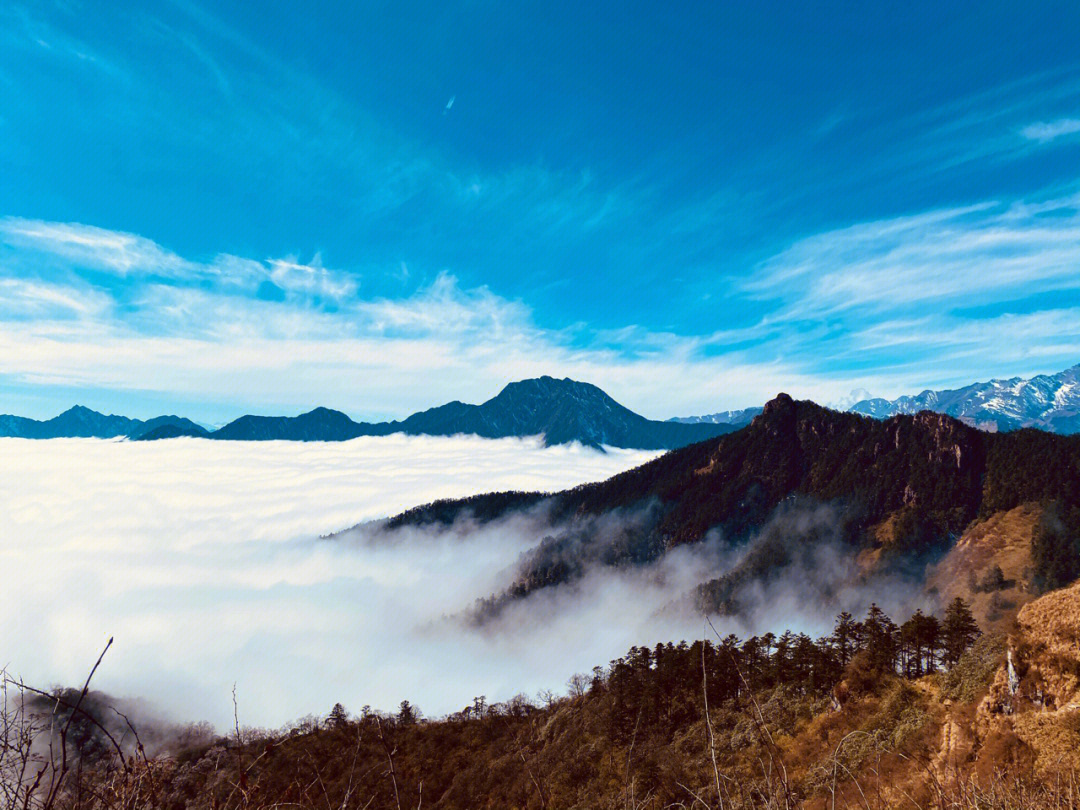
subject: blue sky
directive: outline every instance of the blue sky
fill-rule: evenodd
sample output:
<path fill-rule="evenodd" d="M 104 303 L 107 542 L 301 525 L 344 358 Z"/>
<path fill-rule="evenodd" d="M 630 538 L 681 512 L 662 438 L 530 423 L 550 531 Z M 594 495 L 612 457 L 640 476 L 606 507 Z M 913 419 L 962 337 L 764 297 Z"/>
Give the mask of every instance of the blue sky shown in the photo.
<path fill-rule="evenodd" d="M 857 387 L 885 396 L 999 376 L 1054 371 L 1080 361 L 1080 7 L 1070 3 L 706 3 L 695 5 L 514 3 L 208 4 L 16 3 L 0 7 L 0 411 L 45 417 L 76 402 L 140 417 L 173 410 L 213 423 L 245 412 L 290 413 L 325 404 L 364 419 L 397 416 L 450 399 L 481 401 L 512 379 L 546 373 L 593 381 L 642 414 L 663 417 L 757 404 L 780 390 L 835 403 Z"/>

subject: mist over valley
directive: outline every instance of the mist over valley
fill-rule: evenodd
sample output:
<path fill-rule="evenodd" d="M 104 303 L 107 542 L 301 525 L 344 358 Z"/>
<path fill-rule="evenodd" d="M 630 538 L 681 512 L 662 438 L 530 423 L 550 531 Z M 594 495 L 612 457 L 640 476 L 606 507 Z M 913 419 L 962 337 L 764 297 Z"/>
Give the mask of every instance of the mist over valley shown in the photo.
<path fill-rule="evenodd" d="M 420 503 L 496 488 L 553 491 L 579 482 L 600 480 L 650 459 L 656 453 L 610 449 L 606 454 L 571 444 L 545 448 L 537 439 L 430 438 L 399 435 L 329 444 L 206 442 L 188 439 L 143 443 L 81 439 L 38 441 L 1 439 L 0 497 L 5 520 L 2 565 L 8 573 L 0 599 L 6 666 L 30 682 L 71 684 L 83 677 L 109 635 L 117 640 L 94 683 L 112 694 L 146 698 L 177 718 L 227 724 L 232 715 L 231 688 L 236 682 L 246 723 L 276 726 L 296 717 L 329 709 L 326 700 L 391 707 L 406 697 L 434 714 L 455 710 L 478 689 L 496 694 L 563 685 L 567 665 L 590 666 L 616 639 L 588 647 L 589 633 L 582 625 L 578 661 L 555 660 L 528 628 L 500 641 L 469 633 L 443 620 L 499 586 L 500 575 L 532 541 L 512 530 L 468 533 L 393 546 L 366 546 L 318 539 L 362 520 L 379 519 Z M 615 652 L 634 631 L 619 627 Z"/>

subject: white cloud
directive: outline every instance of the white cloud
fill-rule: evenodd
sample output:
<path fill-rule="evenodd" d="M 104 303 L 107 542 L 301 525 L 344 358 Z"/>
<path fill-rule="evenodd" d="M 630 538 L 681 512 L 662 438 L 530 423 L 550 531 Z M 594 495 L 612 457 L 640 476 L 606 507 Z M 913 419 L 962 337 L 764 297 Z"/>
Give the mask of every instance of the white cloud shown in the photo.
<path fill-rule="evenodd" d="M 951 387 L 993 377 L 1053 372 L 1075 363 L 1080 353 L 1080 324 L 1075 315 L 1080 296 L 1080 196 L 1074 194 L 1034 202 L 986 203 L 865 223 L 804 238 L 768 260 L 740 288 L 744 294 L 762 303 L 763 318 L 742 337 L 757 338 L 798 364 L 834 378 L 827 369 L 871 369 L 850 375 L 850 384 L 890 397 L 931 387 Z M 844 401 L 835 387 L 833 395 L 820 401 Z M 741 336 L 717 334 L 719 344 Z"/>
<path fill-rule="evenodd" d="M 93 684 L 115 696 L 147 698 L 179 719 L 208 719 L 224 726 L 232 720 L 231 687 L 237 685 L 241 722 L 274 726 L 341 701 L 354 711 L 366 704 L 389 710 L 406 698 L 434 716 L 459 709 L 480 693 L 495 701 L 545 688 L 560 689 L 568 676 L 603 664 L 635 645 L 700 637 L 702 618 L 683 601 L 695 586 L 731 569 L 743 551 L 714 534 L 705 542 L 672 550 L 650 567 L 589 568 L 581 579 L 516 602 L 481 627 L 461 620 L 479 598 L 504 591 L 518 571 L 524 553 L 555 531 L 538 508 L 480 526 L 466 519 L 450 527 L 379 532 L 367 527 L 327 540 L 316 536 L 432 499 L 502 489 L 549 490 L 605 478 L 655 457 L 653 452 L 614 450 L 605 455 L 579 446 L 542 447 L 539 440 L 412 437 L 399 435 L 340 443 L 232 442 L 180 439 L 148 443 L 69 439 L 42 441 L 0 439 L 0 512 L 5 516 L 0 565 L 8 575 L 0 595 L 0 633 L 9 670 L 36 683 L 79 683 L 109 635 L 116 639 Z M 874 597 L 890 612 L 927 601 L 918 583 L 867 581 L 854 575 L 854 560 L 826 540 L 836 524 L 836 510 L 826 505 L 789 504 L 761 531 L 790 537 L 814 525 L 816 541 L 786 577 L 741 592 L 745 614 L 717 623 L 723 632 L 827 631 L 839 610 L 863 611 Z M 617 536 L 643 513 L 632 510 L 597 518 L 599 535 Z"/>
<path fill-rule="evenodd" d="M 0 318 L 61 318 L 70 316 L 85 317 L 104 314 L 110 307 L 111 299 L 93 290 L 24 279 L 0 277 Z"/>
<path fill-rule="evenodd" d="M 579 446 L 542 447 L 538 441 L 395 436 L 338 443 L 242 443 L 187 440 L 141 443 L 88 440 L 0 440 L 0 511 L 5 515 L 0 567 L 9 574 L 0 595 L 0 635 L 4 640 L 3 663 L 24 677 L 41 684 L 80 682 L 108 636 L 117 640 L 94 680 L 97 687 L 116 694 L 148 697 L 180 717 L 228 722 L 232 682 L 237 682 L 242 722 L 274 725 L 342 701 L 355 710 L 365 703 L 390 709 L 406 697 L 431 713 L 457 710 L 477 693 L 505 699 L 520 689 L 559 688 L 570 673 L 626 651 L 645 618 L 642 605 L 615 633 L 578 632 L 579 650 L 568 652 L 564 636 L 534 626 L 511 638 L 464 632 L 442 622 L 445 615 L 456 613 L 505 584 L 506 570 L 535 538 L 510 524 L 466 536 L 413 538 L 390 547 L 318 540 L 317 536 L 437 498 L 501 489 L 552 490 L 609 476 L 655 456 L 650 452 L 614 450 L 605 455 Z"/>
<path fill-rule="evenodd" d="M 40 251 L 67 260 L 77 266 L 115 273 L 122 276 L 151 273 L 169 277 L 189 277 L 197 273 L 197 266 L 162 248 L 151 240 L 132 234 L 108 230 L 82 224 L 46 222 L 16 218 L 0 219 L 0 237 L 9 245 L 33 251 Z"/>
<path fill-rule="evenodd" d="M 1049 122 L 1039 122 L 1028 125 L 1022 129 L 1021 133 L 1025 138 L 1043 143 L 1047 143 L 1060 137 L 1080 132 L 1080 119 L 1064 118 Z"/>
<path fill-rule="evenodd" d="M 518 331 L 504 330 L 499 340 L 448 331 L 411 336 L 352 334 L 345 324 L 340 335 L 308 334 L 313 325 L 301 317 L 253 306 L 237 308 L 244 320 L 216 323 L 214 336 L 148 336 L 97 324 L 63 328 L 57 323 L 0 324 L 0 374 L 27 381 L 46 377 L 69 386 L 167 393 L 189 401 L 234 402 L 229 413 L 256 407 L 261 412 L 299 411 L 321 404 L 341 409 L 359 418 L 402 418 L 411 412 L 454 399 L 478 403 L 496 394 L 508 381 L 548 374 L 593 382 L 630 408 L 656 419 L 685 411 L 715 411 L 718 404 L 746 405 L 763 402 L 780 391 L 827 400 L 836 386 L 800 372 L 793 364 L 697 355 L 696 342 L 673 346 L 669 353 L 633 357 L 608 349 L 574 348 L 531 326 L 519 325 Z M 286 336 L 291 321 L 300 333 Z M 203 315 L 230 310 L 226 307 L 203 311 Z M 260 325 L 258 312 L 267 311 L 267 320 Z M 328 329 L 339 322 L 325 320 Z"/>
<path fill-rule="evenodd" d="M 863 224 L 806 238 L 769 260 L 744 289 L 762 297 L 775 297 L 791 302 L 771 318 L 830 316 L 854 311 L 882 313 L 894 312 L 910 306 L 954 304 L 968 306 L 1061 287 L 1076 288 L 1080 256 L 1080 197 L 1074 196 L 1039 204 L 986 205 L 937 211 L 926 214 Z"/>
<path fill-rule="evenodd" d="M 286 293 L 299 297 L 338 300 L 355 296 L 357 283 L 346 274 L 324 267 L 319 253 L 307 264 L 294 257 L 272 258 L 262 262 L 222 253 L 211 261 L 203 263 L 185 259 L 145 237 L 76 223 L 59 223 L 10 217 L 0 219 L 0 242 L 19 251 L 24 259 L 45 259 L 49 266 L 59 265 L 67 269 L 88 269 L 114 274 L 132 283 L 143 277 L 155 277 L 175 283 L 211 282 L 215 291 L 222 294 L 255 291 L 262 282 L 269 281 Z"/>
<path fill-rule="evenodd" d="M 396 418 L 453 399 L 482 402 L 511 380 L 548 374 L 592 381 L 628 407 L 652 418 L 757 405 L 783 390 L 795 396 L 837 403 L 855 386 L 886 396 L 1002 375 L 1048 372 L 1075 363 L 1080 330 L 1068 317 L 1080 292 L 1080 196 L 1005 205 L 988 203 L 861 224 L 803 239 L 776 255 L 730 292 L 738 308 L 760 307 L 760 321 L 725 329 L 723 311 L 717 312 L 719 328 L 710 335 L 681 335 L 635 327 L 599 332 L 580 326 L 554 331 L 536 323 L 526 303 L 505 298 L 484 287 L 464 290 L 448 272 L 404 298 L 363 297 L 355 278 L 324 267 L 320 256 L 259 261 L 223 254 L 205 263 L 187 261 L 146 239 L 80 226 L 17 220 L 0 220 L 0 236 L 10 247 L 0 259 L 0 276 L 10 293 L 0 310 L 0 374 L 17 386 L 44 384 L 140 392 L 212 404 L 214 413 L 193 413 L 194 418 L 230 419 L 242 411 L 294 412 L 325 404 L 364 419 Z M 124 268 L 122 294 L 87 285 L 70 266 L 88 262 Z M 1013 302 L 1053 292 L 1062 293 L 1051 309 L 1044 301 L 1033 311 Z M 52 279 L 28 275 L 37 265 L 70 269 Z M 259 300 L 255 293 L 267 281 L 283 292 L 276 300 Z M 162 265 L 175 269 L 172 277 L 152 269 Z"/>
<path fill-rule="evenodd" d="M 310 264 L 299 263 L 296 258 L 274 259 L 269 261 L 270 277 L 274 284 L 286 291 L 296 291 L 309 295 L 338 300 L 355 296 L 358 287 L 351 279 L 345 278 L 323 267 L 320 254 L 316 254 Z"/>
<path fill-rule="evenodd" d="M 222 253 L 206 264 L 187 261 L 141 237 L 82 226 L 8 219 L 0 222 L 0 235 L 16 252 L 8 255 L 7 284 L 23 290 L 21 309 L 35 312 L 32 320 L 0 317 L 0 375 L 26 383 L 153 392 L 212 402 L 237 402 L 236 409 L 306 409 L 322 403 L 364 418 L 396 418 L 451 399 L 479 402 L 494 395 L 507 381 L 546 374 L 592 381 L 635 410 L 657 419 L 684 412 L 757 404 L 783 389 L 805 396 L 819 396 L 832 390 L 788 363 L 738 356 L 706 356 L 707 340 L 628 328 L 617 333 L 591 334 L 584 330 L 552 331 L 536 325 L 526 304 L 504 298 L 483 287 L 464 290 L 448 272 L 406 298 L 362 298 L 350 277 L 324 268 L 318 255 L 308 264 L 292 258 L 260 262 Z M 108 290 L 90 287 L 69 269 L 87 266 L 124 274 L 124 307 L 116 306 Z M 45 265 L 67 267 L 66 284 L 14 277 L 43 257 Z M 259 300 L 253 293 L 267 280 L 285 293 L 284 300 Z M 50 310 L 27 298 L 33 289 L 54 299 Z M 332 298 L 333 311 L 316 304 Z M 61 301 L 70 310 L 60 316 Z"/>
<path fill-rule="evenodd" d="M 524 305 L 501 298 L 484 287 L 471 290 L 462 290 L 453 276 L 445 272 L 438 275 L 434 282 L 410 298 L 393 300 L 386 299 L 358 302 L 357 309 L 367 320 L 373 330 L 380 334 L 487 334 L 494 342 L 518 334 L 529 324 L 530 312 Z"/>

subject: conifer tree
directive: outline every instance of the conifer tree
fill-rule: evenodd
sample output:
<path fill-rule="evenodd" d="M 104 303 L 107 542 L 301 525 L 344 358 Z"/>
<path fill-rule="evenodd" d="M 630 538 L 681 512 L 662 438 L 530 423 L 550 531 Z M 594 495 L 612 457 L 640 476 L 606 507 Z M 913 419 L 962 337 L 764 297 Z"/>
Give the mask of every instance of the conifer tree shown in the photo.
<path fill-rule="evenodd" d="M 861 646 L 868 651 L 872 665 L 881 672 L 894 672 L 896 663 L 898 630 L 896 624 L 875 603 L 871 603 L 866 619 L 862 623 L 860 632 Z"/>
<path fill-rule="evenodd" d="M 844 611 L 838 615 L 831 640 L 837 654 L 841 667 L 845 666 L 858 650 L 859 624 L 854 621 L 850 613 Z"/>
<path fill-rule="evenodd" d="M 943 659 L 946 666 L 951 667 L 955 665 L 963 654 L 973 642 L 980 632 L 968 605 L 962 598 L 956 597 L 947 608 L 942 625 L 942 637 L 944 652 Z"/>
<path fill-rule="evenodd" d="M 348 713 L 342 704 L 339 702 L 332 707 L 327 719 L 327 725 L 331 728 L 342 728 L 346 726 L 348 722 Z"/>
<path fill-rule="evenodd" d="M 935 671 L 941 644 L 941 624 L 935 616 L 923 614 L 921 610 L 917 610 L 900 628 L 900 640 L 902 663 L 904 674 L 909 677 L 918 677 Z"/>
<path fill-rule="evenodd" d="M 415 723 L 418 718 L 418 713 L 408 700 L 403 700 L 400 705 L 397 717 L 399 723 L 403 725 L 410 725 Z"/>

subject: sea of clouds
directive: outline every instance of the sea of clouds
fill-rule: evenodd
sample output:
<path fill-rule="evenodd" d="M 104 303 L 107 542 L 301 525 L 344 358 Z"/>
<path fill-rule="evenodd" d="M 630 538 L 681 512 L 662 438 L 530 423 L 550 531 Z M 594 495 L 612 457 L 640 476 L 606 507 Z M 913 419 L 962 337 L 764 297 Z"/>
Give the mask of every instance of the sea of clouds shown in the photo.
<path fill-rule="evenodd" d="M 406 697 L 432 716 L 458 710 L 482 693 L 492 701 L 543 688 L 561 689 L 569 674 L 609 660 L 637 641 L 665 591 L 646 604 L 613 587 L 575 597 L 579 613 L 536 605 L 537 616 L 520 615 L 516 628 L 470 628 L 457 618 L 478 598 L 502 589 L 519 555 L 538 540 L 533 526 L 507 521 L 480 530 L 414 534 L 390 543 L 319 539 L 323 535 L 436 499 L 509 489 L 551 491 L 608 477 L 655 457 L 653 452 L 544 445 L 537 439 L 436 438 L 395 435 L 340 443 L 220 442 L 186 439 L 141 443 L 92 439 L 0 440 L 0 666 L 36 685 L 80 685 L 110 635 L 116 639 L 93 682 L 97 688 L 119 696 L 143 698 L 176 720 L 209 720 L 223 727 L 231 725 L 235 682 L 242 723 L 274 727 L 309 713 L 323 714 L 338 700 L 354 711 L 366 704 L 389 711 Z"/>
<path fill-rule="evenodd" d="M 491 620 L 477 622 L 477 599 L 504 593 L 532 558 L 566 527 L 551 524 L 544 504 L 480 525 L 465 515 L 452 524 L 385 531 L 376 520 L 432 500 L 503 490 L 553 491 L 614 475 L 656 457 L 654 452 L 543 445 L 539 440 L 392 436 L 338 443 L 234 442 L 179 439 L 146 443 L 89 439 L 0 440 L 0 667 L 36 686 L 80 685 L 109 637 L 116 638 L 93 682 L 95 687 L 119 699 L 145 701 L 141 716 L 178 722 L 208 720 L 222 729 L 232 726 L 234 684 L 241 724 L 275 728 L 342 703 L 354 713 L 366 706 L 390 712 L 405 698 L 433 718 L 459 710 L 481 695 L 494 702 L 547 690 L 563 693 L 567 678 L 625 654 L 629 647 L 712 635 L 689 597 L 698 585 L 735 570 L 762 543 L 777 567 L 767 579 L 747 581 L 737 592 L 738 615 L 713 618 L 717 633 L 828 632 L 840 609 L 860 615 L 873 600 L 901 619 L 916 607 L 931 608 L 918 578 L 895 572 L 866 579 L 839 538 L 842 516 L 835 505 L 787 502 L 752 536 L 729 542 L 715 530 L 703 542 L 670 550 L 650 565 L 604 565 L 602 549 L 571 582 L 505 604 Z M 601 543 L 647 518 L 649 503 L 576 522 L 582 541 Z"/>

